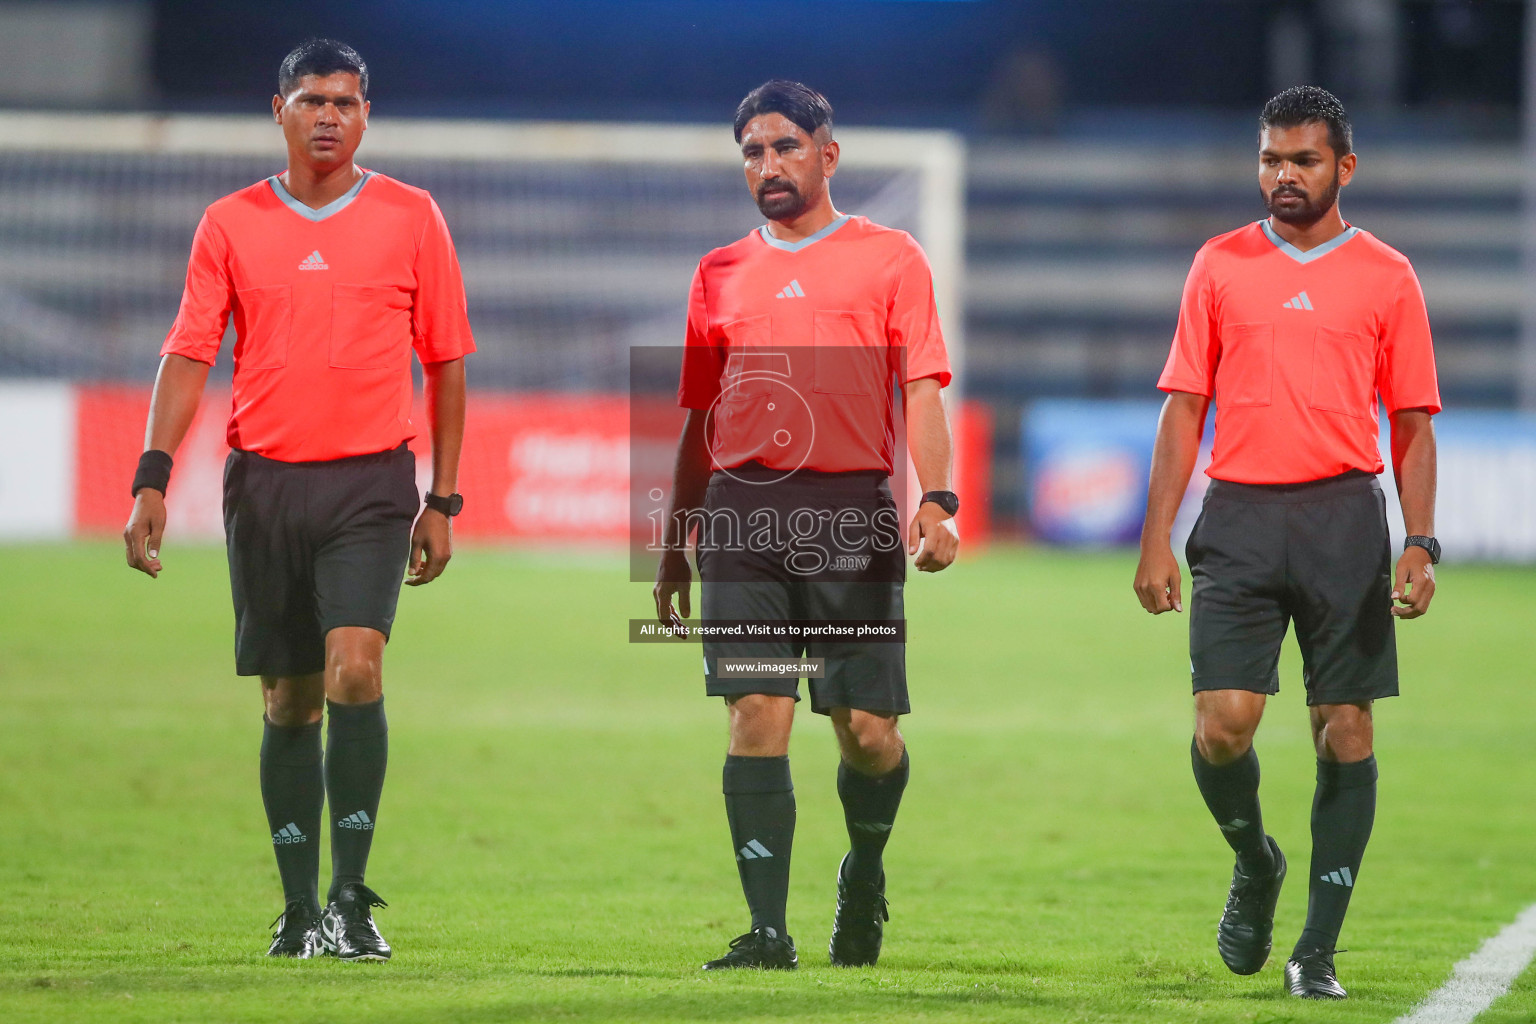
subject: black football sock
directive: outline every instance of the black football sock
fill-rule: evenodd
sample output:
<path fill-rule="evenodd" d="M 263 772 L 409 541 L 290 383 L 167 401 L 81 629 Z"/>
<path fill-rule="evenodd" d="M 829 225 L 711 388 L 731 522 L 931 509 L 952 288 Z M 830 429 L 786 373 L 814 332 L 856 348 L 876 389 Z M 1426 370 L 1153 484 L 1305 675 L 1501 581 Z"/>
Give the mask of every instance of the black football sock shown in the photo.
<path fill-rule="evenodd" d="M 787 937 L 786 910 L 791 855 L 796 819 L 796 808 L 788 756 L 762 757 L 727 755 L 723 773 L 723 792 L 741 883 L 751 914 L 753 929 L 768 928 L 778 937 Z"/>
<path fill-rule="evenodd" d="M 1378 772 L 1374 755 L 1356 763 L 1318 762 L 1316 786 L 1311 821 L 1313 843 L 1307 919 L 1295 952 L 1302 953 L 1335 948 L 1374 821 Z"/>
<path fill-rule="evenodd" d="M 260 757 L 260 786 L 284 892 L 285 904 L 302 899 L 318 910 L 319 835 L 324 797 L 320 722 L 297 726 L 276 726 L 265 718 Z"/>
<path fill-rule="evenodd" d="M 387 764 L 388 734 L 382 698 L 369 704 L 345 705 L 327 701 L 328 731 L 325 765 L 325 780 L 329 803 L 333 873 L 328 899 L 334 901 L 342 885 L 364 879 Z"/>
<path fill-rule="evenodd" d="M 1256 753 L 1252 747 L 1244 755 L 1225 765 L 1217 766 L 1206 761 L 1199 751 L 1197 743 L 1192 743 L 1191 752 L 1193 769 L 1199 790 L 1228 843 L 1236 854 L 1243 871 L 1250 875 L 1271 873 L 1276 867 L 1263 829 L 1259 798 L 1260 768 Z"/>
<path fill-rule="evenodd" d="M 861 774 L 840 761 L 837 778 L 837 790 L 845 811 L 845 821 L 850 841 L 850 853 L 844 865 L 845 878 L 850 882 L 877 883 L 882 875 L 882 854 L 888 840 L 909 776 L 909 757 L 904 749 L 898 766 L 884 776 L 872 777 Z"/>

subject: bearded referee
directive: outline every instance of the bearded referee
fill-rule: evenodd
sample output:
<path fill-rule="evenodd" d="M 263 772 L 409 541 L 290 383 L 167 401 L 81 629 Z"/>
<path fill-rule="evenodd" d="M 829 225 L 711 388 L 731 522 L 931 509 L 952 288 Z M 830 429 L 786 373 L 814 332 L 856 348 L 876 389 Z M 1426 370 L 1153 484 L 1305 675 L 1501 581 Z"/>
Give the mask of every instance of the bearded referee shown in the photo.
<path fill-rule="evenodd" d="M 673 527 L 653 591 L 659 621 L 677 628 L 689 613 L 688 524 L 697 522 L 704 625 L 740 622 L 901 622 L 904 567 L 902 531 L 888 481 L 896 457 L 893 389 L 900 386 L 911 454 L 924 495 L 906 534 L 920 571 L 937 572 L 953 562 L 959 542 L 951 521 L 960 501 L 950 489 L 951 438 L 940 391 L 951 378 L 926 257 L 911 236 L 835 210 L 827 188 L 840 160 L 828 101 L 801 83 L 771 80 L 744 97 L 733 121 L 749 190 L 768 223 L 740 240 L 703 257 L 693 281 L 678 401 L 690 411 L 679 443 L 669 521 Z M 787 753 L 803 656 L 821 663 L 808 677 L 813 711 L 829 716 L 842 755 L 836 778 L 851 847 L 838 868 L 830 956 L 836 966 L 874 965 L 888 917 L 882 856 L 908 779 L 909 760 L 897 719 L 909 710 L 903 643 L 860 642 L 836 635 L 762 642 L 704 638 L 706 693 L 726 700 L 730 735 L 722 782 L 732 843 L 752 927 L 704 969 L 795 968 L 799 960 L 785 918 L 796 809 Z M 790 666 L 785 676 L 748 678 L 733 673 L 731 662 L 776 659 Z"/>
<path fill-rule="evenodd" d="M 1214 238 L 1197 253 L 1185 286 L 1178 325 L 1159 388 L 1168 393 L 1158 428 L 1135 592 L 1151 614 L 1183 610 L 1179 566 L 1170 548 L 1171 527 L 1195 463 L 1208 405 L 1216 401 L 1211 482 L 1186 552 L 1192 578 L 1190 645 L 1196 716 L 1192 761 L 1197 785 L 1237 861 L 1218 932 L 1218 951 L 1235 974 L 1255 974 L 1270 953 L 1275 907 L 1288 862 L 1262 824 L 1254 736 L 1269 695 L 1278 692 L 1277 656 L 1289 623 L 1295 626 L 1317 760 L 1307 918 L 1284 970 L 1288 993 L 1303 998 L 1344 999 L 1333 957 L 1373 823 L 1377 782 L 1371 703 L 1399 692 L 1393 621 L 1425 615 L 1434 593 L 1436 453 L 1431 417 L 1441 409 L 1428 317 L 1417 278 L 1406 257 L 1340 217 L 1337 198 L 1357 170 L 1350 122 L 1339 100 L 1321 88 L 1297 86 L 1271 99 L 1260 116 L 1259 184 L 1269 218 Z M 1390 416 L 1394 473 L 1407 533 L 1394 568 L 1380 482 L 1378 397 Z"/>
<path fill-rule="evenodd" d="M 474 350 L 457 258 L 443 217 L 429 193 L 356 166 L 353 158 L 368 124 L 368 68 L 351 46 L 322 39 L 305 42 L 283 59 L 271 108 L 288 146 L 287 170 L 211 204 L 195 233 L 180 312 L 164 345 L 125 535 L 128 565 L 157 578 L 173 455 L 190 426 L 231 314 L 235 324 L 233 391 L 223 495 L 238 674 L 260 676 L 265 712 L 259 780 L 286 901 L 268 955 L 307 958 L 324 952 L 344 960 L 387 960 L 392 951 L 373 922 L 372 909 L 386 904 L 364 881 L 385 774 L 388 742 L 380 671 L 402 580 L 419 586 L 440 576 L 451 554 L 451 519 L 463 505 L 455 487 L 464 423 L 465 355 Z M 416 487 L 411 362 L 413 348 L 422 366 L 432 445 L 432 485 L 422 510 Z M 317 901 L 321 814 L 328 798 L 332 876 L 325 908 Z M 329 719 L 323 755 L 320 726 Z"/>

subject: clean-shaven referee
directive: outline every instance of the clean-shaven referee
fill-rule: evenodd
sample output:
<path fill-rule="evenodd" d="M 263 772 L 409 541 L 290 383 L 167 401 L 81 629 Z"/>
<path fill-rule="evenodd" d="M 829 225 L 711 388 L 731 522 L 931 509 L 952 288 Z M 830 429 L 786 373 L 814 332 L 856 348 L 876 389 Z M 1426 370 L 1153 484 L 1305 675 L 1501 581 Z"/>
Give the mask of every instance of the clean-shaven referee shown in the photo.
<path fill-rule="evenodd" d="M 1197 254 L 1185 285 L 1176 335 L 1159 387 L 1168 393 L 1157 435 L 1135 591 L 1150 613 L 1182 610 L 1178 564 L 1170 548 L 1170 529 L 1194 466 L 1208 405 L 1216 401 L 1211 482 L 1186 550 L 1193 584 L 1189 640 L 1196 714 L 1192 761 L 1198 787 L 1237 860 L 1218 932 L 1218 951 L 1235 974 L 1255 974 L 1269 955 L 1276 902 L 1288 868 L 1279 846 L 1264 830 L 1258 797 L 1259 766 L 1252 742 L 1269 694 L 1278 692 L 1277 659 L 1289 623 L 1295 625 L 1317 759 L 1307 919 L 1284 970 L 1289 993 L 1304 998 L 1345 999 L 1335 973 L 1336 945 L 1373 823 L 1376 794 L 1372 701 L 1399 693 L 1393 619 L 1424 615 L 1434 594 L 1436 452 L 1431 417 L 1441 409 L 1428 318 L 1417 278 L 1406 257 L 1341 218 L 1337 198 L 1357 170 L 1350 123 L 1340 101 L 1319 87 L 1296 87 L 1272 98 L 1260 115 L 1259 184 L 1270 217 L 1210 240 Z M 1407 534 L 1394 574 L 1380 475 L 1378 397 L 1390 416 L 1392 458 Z"/>
<path fill-rule="evenodd" d="M 385 960 L 392 952 L 373 922 L 371 908 L 385 904 L 363 880 L 385 775 L 388 742 L 380 671 L 402 580 L 423 585 L 441 574 L 451 554 L 451 523 L 463 500 L 454 492 L 465 416 L 464 356 L 474 350 L 458 262 L 442 215 L 428 193 L 358 167 L 353 159 L 367 125 L 368 69 L 352 47 L 324 39 L 307 41 L 284 58 L 271 108 L 288 146 L 287 171 L 212 203 L 196 230 L 179 314 L 164 345 L 125 537 L 129 565 L 157 577 L 172 457 L 190 425 L 231 314 L 236 332 L 224 504 L 238 674 L 260 676 L 265 711 L 259 778 L 286 901 L 268 955 L 307 957 L 323 952 L 348 960 Z M 433 458 L 433 483 L 422 511 L 416 489 L 411 364 L 413 348 L 423 367 Z M 321 814 L 328 796 L 333 877 L 323 912 L 317 897 Z M 328 708 L 328 737 L 322 757 L 320 722 Z"/>
<path fill-rule="evenodd" d="M 916 569 L 937 573 L 955 558 L 958 542 L 951 520 L 960 501 L 950 490 L 951 438 L 940 390 L 951 379 L 926 257 L 911 235 L 835 210 L 827 189 L 840 155 L 827 99 L 798 82 L 769 81 L 746 96 L 733 122 L 749 190 L 768 223 L 744 238 L 703 257 L 693 281 L 678 400 L 689 412 L 677 453 L 668 549 L 661 559 L 654 594 L 659 620 L 678 627 L 674 595 L 689 615 L 688 525 L 697 522 L 704 623 L 902 621 L 903 536 L 888 480 L 897 457 L 892 392 L 901 390 L 911 457 L 925 494 L 906 534 Z M 704 639 L 706 692 L 727 702 L 730 736 L 722 784 L 732 841 L 752 927 L 704 969 L 794 968 L 799 961 L 784 920 L 796 813 L 787 749 L 798 695 L 798 669 L 778 678 L 746 678 L 729 671 L 728 660 L 823 658 L 825 676 L 810 679 L 812 711 L 829 716 L 842 753 L 836 780 L 851 846 L 839 869 L 830 956 L 836 966 L 872 965 L 879 955 L 888 908 L 882 858 L 908 778 L 909 761 L 897 718 L 909 710 L 904 645 L 834 637 L 769 642 Z"/>

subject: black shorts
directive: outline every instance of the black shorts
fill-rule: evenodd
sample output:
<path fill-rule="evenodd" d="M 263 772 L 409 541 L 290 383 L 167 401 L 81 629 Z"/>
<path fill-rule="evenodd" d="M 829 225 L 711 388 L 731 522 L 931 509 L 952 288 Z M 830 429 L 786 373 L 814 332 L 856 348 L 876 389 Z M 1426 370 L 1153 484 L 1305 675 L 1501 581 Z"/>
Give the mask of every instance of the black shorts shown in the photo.
<path fill-rule="evenodd" d="M 750 466 L 714 474 L 707 489 L 699 545 L 702 615 L 704 624 L 752 620 L 778 622 L 902 622 L 905 560 L 898 512 L 886 477 L 880 473 L 825 473 L 801 470 L 789 478 L 763 470 L 764 486 L 750 483 L 758 471 Z M 724 697 L 763 693 L 799 699 L 798 678 L 722 678 L 715 672 L 718 658 L 824 658 L 824 678 L 808 680 L 813 711 L 825 714 L 838 707 L 900 715 L 909 711 L 904 642 L 863 642 L 835 639 L 786 640 L 706 640 L 703 645 L 707 695 Z M 773 544 L 761 528 L 770 515 L 783 528 Z M 848 529 L 832 532 L 840 512 Z"/>
<path fill-rule="evenodd" d="M 419 506 L 413 453 L 403 444 L 395 450 L 328 461 L 285 463 L 240 450 L 230 452 L 224 473 L 224 516 L 229 567 L 236 622 L 236 662 L 239 675 L 293 676 L 323 671 L 325 660 L 325 635 L 341 626 L 369 627 L 389 637 L 409 556 L 410 534 Z"/>
<path fill-rule="evenodd" d="M 1192 580 L 1190 650 L 1194 691 L 1236 689 L 1269 694 L 1279 692 L 1278 658 L 1288 623 L 1294 621 L 1303 660 L 1308 705 L 1350 703 L 1398 695 L 1398 675 L 1391 601 L 1392 563 L 1383 493 L 1375 476 L 1354 472 L 1325 480 L 1293 485 L 1249 485 L 1213 480 L 1186 549 Z"/>

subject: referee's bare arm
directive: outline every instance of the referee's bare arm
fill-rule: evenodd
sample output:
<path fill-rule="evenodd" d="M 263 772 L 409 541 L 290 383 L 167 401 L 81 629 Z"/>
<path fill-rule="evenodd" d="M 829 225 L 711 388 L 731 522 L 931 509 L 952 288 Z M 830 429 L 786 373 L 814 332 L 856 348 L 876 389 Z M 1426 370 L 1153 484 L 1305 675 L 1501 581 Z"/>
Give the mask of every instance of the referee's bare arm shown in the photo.
<path fill-rule="evenodd" d="M 1171 530 L 1196 462 L 1209 401 L 1207 396 L 1185 392 L 1174 391 L 1169 393 L 1160 415 L 1151 468 L 1146 514 L 1140 540 L 1140 558 L 1134 581 L 1134 589 L 1143 608 L 1154 615 L 1171 610 L 1182 612 L 1180 568 L 1171 546 Z"/>
<path fill-rule="evenodd" d="M 689 524 L 702 506 L 710 474 L 710 462 L 706 432 L 708 423 L 707 410 L 690 409 L 680 438 L 675 463 L 672 493 L 665 521 L 663 548 L 653 592 L 658 621 L 669 628 L 682 628 L 682 620 L 691 616 L 690 595 L 692 573 L 686 555 Z M 673 605 L 674 594 L 678 600 L 678 610 Z"/>
<path fill-rule="evenodd" d="M 1394 472 L 1407 536 L 1434 536 L 1434 511 L 1437 482 L 1437 453 L 1431 412 L 1427 408 L 1402 409 L 1391 415 L 1391 448 Z M 1426 550 L 1420 547 L 1407 547 L 1397 562 L 1391 599 L 1398 603 L 1392 607 L 1392 614 L 1403 619 L 1416 618 L 1426 613 L 1435 590 L 1434 567 Z"/>
<path fill-rule="evenodd" d="M 208 364 L 176 354 L 167 354 L 162 359 L 155 383 L 146 429 L 144 451 L 158 450 L 173 456 L 187 433 L 198 409 L 210 368 Z M 130 518 L 123 533 L 128 565 L 156 579 L 162 568 L 159 552 L 166 521 L 165 494 L 153 487 L 142 487 L 137 492 Z"/>
<path fill-rule="evenodd" d="M 936 378 L 928 377 L 909 381 L 903 387 L 904 414 L 908 436 L 908 445 L 922 493 L 950 490 L 951 485 L 952 455 L 952 436 L 943 403 L 940 383 Z M 938 572 L 950 565 L 957 557 L 959 540 L 951 515 L 935 502 L 926 502 L 919 507 L 909 528 L 908 553 L 916 555 L 914 567 L 923 572 Z"/>
<path fill-rule="evenodd" d="M 457 478 L 465 424 L 466 384 L 464 360 L 460 358 L 423 364 L 424 393 L 431 430 L 433 480 L 430 492 L 445 498 L 457 492 Z M 451 519 L 440 511 L 423 507 L 412 531 L 408 585 L 416 586 L 431 582 L 443 572 L 452 554 L 452 536 Z"/>

